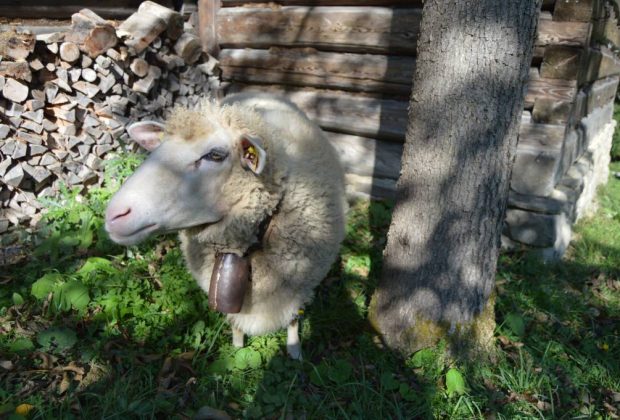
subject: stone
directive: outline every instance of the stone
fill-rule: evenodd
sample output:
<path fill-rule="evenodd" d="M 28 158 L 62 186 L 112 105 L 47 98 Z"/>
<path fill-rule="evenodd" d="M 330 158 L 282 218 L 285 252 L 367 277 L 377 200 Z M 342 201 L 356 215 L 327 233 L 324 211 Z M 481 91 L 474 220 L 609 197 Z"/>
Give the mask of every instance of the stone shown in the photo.
<path fill-rule="evenodd" d="M 516 209 L 508 209 L 506 214 L 504 234 L 509 238 L 520 243 L 540 248 L 547 248 L 552 247 L 564 251 L 568 245 L 567 238 L 570 242 L 571 222 L 564 213 L 553 215 L 543 214 Z"/>

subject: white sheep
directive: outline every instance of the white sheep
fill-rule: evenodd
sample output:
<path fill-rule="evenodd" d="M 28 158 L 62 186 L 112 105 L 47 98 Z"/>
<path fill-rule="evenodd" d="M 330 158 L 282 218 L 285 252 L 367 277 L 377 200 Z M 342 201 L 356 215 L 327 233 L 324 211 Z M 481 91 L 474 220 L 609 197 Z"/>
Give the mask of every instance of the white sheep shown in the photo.
<path fill-rule="evenodd" d="M 175 108 L 165 125 L 152 122 L 140 122 L 128 127 L 129 135 L 152 153 L 114 196 L 106 210 L 106 228 L 112 240 L 125 245 L 134 244 L 155 233 L 179 231 L 183 251 L 188 266 L 201 288 L 208 292 L 216 253 L 246 255 L 251 265 L 251 280 L 239 313 L 226 315 L 233 328 L 233 345 L 243 347 L 244 335 L 260 335 L 288 326 L 287 351 L 292 358 L 301 358 L 296 318 L 298 311 L 312 299 L 314 289 L 324 277 L 337 256 L 344 231 L 345 194 L 343 173 L 336 153 L 318 126 L 312 122 L 296 107 L 286 100 L 263 94 L 240 94 L 226 98 L 221 105 L 206 101 L 198 110 Z"/>

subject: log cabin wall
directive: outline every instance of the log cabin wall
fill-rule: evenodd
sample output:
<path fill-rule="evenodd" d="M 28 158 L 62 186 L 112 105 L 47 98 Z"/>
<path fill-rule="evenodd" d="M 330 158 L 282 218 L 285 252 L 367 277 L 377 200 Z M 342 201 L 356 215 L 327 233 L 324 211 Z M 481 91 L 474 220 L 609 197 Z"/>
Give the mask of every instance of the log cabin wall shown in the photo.
<path fill-rule="evenodd" d="M 416 45 L 422 11 L 422 2 L 393 0 L 370 0 L 363 2 L 351 0 L 283 0 L 268 4 L 249 0 L 200 0 L 199 7 L 203 12 L 203 42 L 219 59 L 223 80 L 229 84 L 227 93 L 243 91 L 266 91 L 284 94 L 318 122 L 340 153 L 346 173 L 348 194 L 355 196 L 380 198 L 393 197 L 400 168 L 400 159 L 407 121 L 407 109 L 415 65 Z M 504 234 L 505 246 L 536 246 L 547 258 L 562 256 L 570 239 L 572 222 L 588 212 L 597 185 L 605 181 L 613 127 L 612 110 L 620 72 L 620 61 L 615 51 L 620 45 L 618 2 L 599 0 L 544 0 L 524 109 Z"/>

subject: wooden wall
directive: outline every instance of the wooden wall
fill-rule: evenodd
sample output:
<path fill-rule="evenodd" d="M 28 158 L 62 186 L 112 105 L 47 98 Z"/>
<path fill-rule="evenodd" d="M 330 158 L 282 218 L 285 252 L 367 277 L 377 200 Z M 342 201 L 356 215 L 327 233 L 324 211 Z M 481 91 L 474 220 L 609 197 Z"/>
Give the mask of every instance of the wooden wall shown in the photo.
<path fill-rule="evenodd" d="M 400 153 L 405 134 L 408 101 L 415 64 L 416 45 L 423 4 L 419 1 L 391 0 L 370 0 L 362 2 L 351 0 L 284 0 L 268 3 L 246 0 L 200 0 L 199 5 L 210 16 L 202 16 L 204 22 L 213 22 L 202 36 L 220 62 L 223 79 L 230 83 L 229 92 L 254 90 L 284 93 L 319 123 L 342 154 L 350 187 L 360 193 L 375 196 L 391 196 L 400 168 Z M 618 45 L 617 2 L 601 0 L 544 0 L 527 92 L 512 190 L 523 195 L 547 197 L 581 152 L 565 144 L 577 124 L 591 109 L 594 101 L 607 102 L 613 98 L 620 68 L 617 57 L 608 46 Z"/>
<path fill-rule="evenodd" d="M 70 19 L 72 14 L 77 12 L 82 9 L 87 8 L 93 11 L 104 18 L 115 19 L 125 18 L 135 12 L 140 4 L 144 0 L 0 0 L 0 18 L 45 19 Z M 174 8 L 175 0 L 154 0 L 154 1 L 167 7 Z"/>

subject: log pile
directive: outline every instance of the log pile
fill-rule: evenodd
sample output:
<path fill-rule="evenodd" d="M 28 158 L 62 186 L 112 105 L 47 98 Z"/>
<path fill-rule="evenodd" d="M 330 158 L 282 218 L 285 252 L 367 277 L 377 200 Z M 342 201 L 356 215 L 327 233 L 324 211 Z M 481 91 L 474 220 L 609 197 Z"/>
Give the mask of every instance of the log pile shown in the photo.
<path fill-rule="evenodd" d="M 167 111 L 176 104 L 192 106 L 219 86 L 219 79 L 214 73 L 213 58 L 202 52 L 195 32 L 184 30 L 184 20 L 180 14 L 151 2 L 144 2 L 137 11 L 121 24 L 103 19 L 86 8 L 72 15 L 72 28 L 67 32 L 39 35 L 11 32 L 0 33 L 0 204 L 0 232 L 3 244 L 13 239 L 1 234 L 19 227 L 35 226 L 41 216 L 40 197 L 56 196 L 62 184 L 83 189 L 102 183 L 103 161 L 119 149 L 130 147 L 125 127 L 128 123 L 145 118 L 162 119 Z"/>
<path fill-rule="evenodd" d="M 346 169 L 349 194 L 357 196 L 383 198 L 393 196 L 400 167 L 400 156 L 405 135 L 408 102 L 415 65 L 415 51 L 422 13 L 421 2 L 405 2 L 397 0 L 369 0 L 362 6 L 352 1 L 283 0 L 266 4 L 257 0 L 201 0 L 205 14 L 202 21 L 215 23 L 215 28 L 202 36 L 205 45 L 216 45 L 224 80 L 229 86 L 228 91 L 267 91 L 285 94 L 320 124 L 340 152 Z M 546 0 L 543 5 L 523 114 L 505 232 L 506 244 L 535 246 L 551 257 L 562 254 L 570 237 L 570 225 L 585 212 L 585 203 L 592 203 L 594 187 L 589 178 L 604 179 L 602 158 L 609 150 L 608 142 L 612 103 L 620 76 L 618 3 L 610 0 Z"/>

